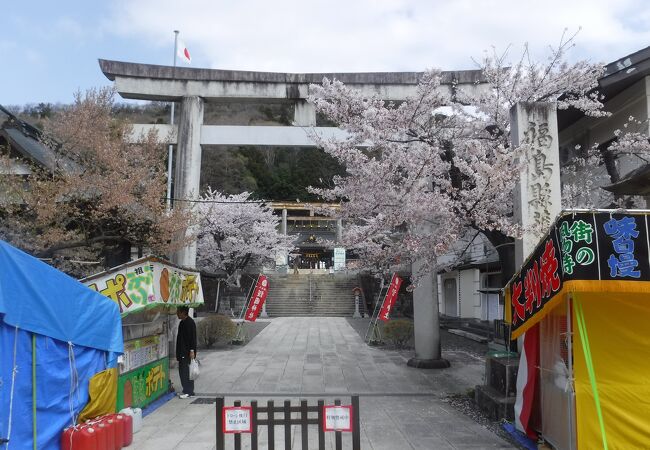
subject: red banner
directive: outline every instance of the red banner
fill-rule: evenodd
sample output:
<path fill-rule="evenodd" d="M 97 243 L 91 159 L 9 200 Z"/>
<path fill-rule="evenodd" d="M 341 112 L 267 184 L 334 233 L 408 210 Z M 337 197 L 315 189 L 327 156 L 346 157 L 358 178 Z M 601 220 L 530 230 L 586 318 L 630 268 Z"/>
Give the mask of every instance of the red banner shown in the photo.
<path fill-rule="evenodd" d="M 257 282 L 251 298 L 249 302 L 249 305 L 245 314 L 245 320 L 248 321 L 254 322 L 258 317 L 268 293 L 269 285 L 267 277 L 264 275 L 260 275 Z"/>
<path fill-rule="evenodd" d="M 402 282 L 401 278 L 394 274 L 392 278 L 379 314 L 378 318 L 383 321 L 389 321 L 390 317 L 390 313 L 395 302 L 397 298 L 400 287 Z"/>

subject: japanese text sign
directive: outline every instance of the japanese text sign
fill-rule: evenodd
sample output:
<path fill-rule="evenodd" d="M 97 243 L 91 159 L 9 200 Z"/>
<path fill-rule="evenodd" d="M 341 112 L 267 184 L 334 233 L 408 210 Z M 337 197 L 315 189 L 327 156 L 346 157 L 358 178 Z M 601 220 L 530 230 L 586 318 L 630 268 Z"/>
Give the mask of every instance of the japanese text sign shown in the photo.
<path fill-rule="evenodd" d="M 268 293 L 269 285 L 268 278 L 264 275 L 260 275 L 258 279 L 248 304 L 248 307 L 245 314 L 245 320 L 254 322 L 258 317 Z"/>
<path fill-rule="evenodd" d="M 137 407 L 141 408 L 149 404 L 168 391 L 169 369 L 169 359 L 165 357 L 156 361 L 149 363 L 123 374 L 120 374 L 117 381 L 117 408 L 120 410 L 125 407 Z"/>
<path fill-rule="evenodd" d="M 160 259 L 152 257 L 146 257 L 86 278 L 80 281 L 85 285 L 109 298 L 118 304 L 122 316 L 153 306 L 163 304 L 197 306 L 204 303 L 199 272 L 180 268 Z"/>
<path fill-rule="evenodd" d="M 513 339 L 538 321 L 535 317 L 554 296 L 561 290 L 564 283 L 574 280 L 596 280 L 600 281 L 619 280 L 650 280 L 650 269 L 647 215 L 639 212 L 622 213 L 611 211 L 562 213 L 546 235 L 537 246 L 518 274 L 511 279 L 506 288 L 506 306 L 510 312 L 509 316 Z"/>
<path fill-rule="evenodd" d="M 252 433 L 252 407 L 224 407 L 222 412 L 223 422 L 223 433 Z"/>
<path fill-rule="evenodd" d="M 353 409 L 351 405 L 340 406 L 339 404 L 335 406 L 323 406 L 323 414 L 324 418 L 323 423 L 323 429 L 325 432 L 332 431 L 352 432 L 352 421 Z"/>
<path fill-rule="evenodd" d="M 398 296 L 399 290 L 402 283 L 402 279 L 394 273 L 392 278 L 379 314 L 379 319 L 383 321 L 389 321 L 391 311 Z"/>

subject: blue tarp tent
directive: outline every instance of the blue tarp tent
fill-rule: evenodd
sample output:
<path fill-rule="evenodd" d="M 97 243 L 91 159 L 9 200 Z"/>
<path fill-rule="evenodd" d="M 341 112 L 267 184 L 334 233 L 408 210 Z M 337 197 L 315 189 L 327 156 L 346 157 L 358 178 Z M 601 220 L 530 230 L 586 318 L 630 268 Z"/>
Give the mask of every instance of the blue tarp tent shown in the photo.
<path fill-rule="evenodd" d="M 0 240 L 0 440 L 10 440 L 0 445 L 0 450 L 29 449 L 58 449 L 61 430 L 73 422 L 88 401 L 88 382 L 93 375 L 115 365 L 117 355 L 123 352 L 121 320 L 117 304 L 54 268 L 14 248 Z"/>

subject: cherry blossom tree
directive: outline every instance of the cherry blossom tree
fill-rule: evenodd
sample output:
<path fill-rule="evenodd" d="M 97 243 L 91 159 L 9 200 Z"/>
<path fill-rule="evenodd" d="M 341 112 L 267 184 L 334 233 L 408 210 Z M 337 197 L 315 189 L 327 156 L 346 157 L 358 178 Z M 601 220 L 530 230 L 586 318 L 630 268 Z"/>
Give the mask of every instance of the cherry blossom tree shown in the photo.
<path fill-rule="evenodd" d="M 510 139 L 509 109 L 518 102 L 555 101 L 560 109 L 575 108 L 594 116 L 603 115 L 601 100 L 595 90 L 603 66 L 583 61 L 571 64 L 566 60 L 573 38 L 563 39 L 556 48 L 551 48 L 548 60 L 544 63 L 533 62 L 526 47 L 515 64 L 508 64 L 508 53 L 487 55 L 479 64 L 485 84 L 468 90 L 454 89 L 449 94 L 440 88 L 441 72 L 432 69 L 423 74 L 413 97 L 399 103 L 386 103 L 378 96 L 366 96 L 338 81 L 325 79 L 321 85 L 312 85 L 310 99 L 316 109 L 350 134 L 345 141 L 327 140 L 315 136 L 324 150 L 346 166 L 347 176 L 334 178 L 334 188 L 313 190 L 328 201 L 341 201 L 341 217 L 346 221 L 345 246 L 361 253 L 368 264 L 390 265 L 399 262 L 422 261 L 420 274 L 443 268 L 442 256 L 456 251 L 457 242 L 466 236 L 482 233 L 499 252 L 505 278 L 514 273 L 514 247 L 510 244 L 519 231 L 513 219 L 512 193 L 520 166 L 518 157 L 524 148 L 511 148 Z"/>
<path fill-rule="evenodd" d="M 294 248 L 293 237 L 281 235 L 278 230 L 280 219 L 266 203 L 252 200 L 250 193 L 246 192 L 236 195 L 224 195 L 208 187 L 197 206 L 199 225 L 197 265 L 201 270 L 213 273 L 224 271 L 227 275 L 227 282 L 239 286 L 242 271 L 248 266 L 274 263 L 278 255 L 286 255 Z"/>
<path fill-rule="evenodd" d="M 165 209 L 166 176 L 165 167 L 166 151 L 154 134 L 143 136 L 135 143 L 130 143 L 128 139 L 132 132 L 131 124 L 113 117 L 114 93 L 109 87 L 76 94 L 74 103 L 45 123 L 45 135 L 55 138 L 42 141 L 51 147 L 58 158 L 53 167 L 33 166 L 27 179 L 14 176 L 0 176 L 1 189 L 4 194 L 0 199 L 3 235 L 15 244 L 44 258 L 53 260 L 55 264 L 77 275 L 83 275 L 89 266 L 80 266 L 69 262 L 100 260 L 100 266 L 108 267 L 128 260 L 132 246 L 147 248 L 158 254 L 165 254 L 182 246 L 186 242 L 175 239 L 191 220 L 189 213 L 179 208 L 167 213 Z M 12 162 L 6 153 L 1 164 L 8 165 Z M 91 270 L 97 270 L 97 266 L 91 266 Z"/>

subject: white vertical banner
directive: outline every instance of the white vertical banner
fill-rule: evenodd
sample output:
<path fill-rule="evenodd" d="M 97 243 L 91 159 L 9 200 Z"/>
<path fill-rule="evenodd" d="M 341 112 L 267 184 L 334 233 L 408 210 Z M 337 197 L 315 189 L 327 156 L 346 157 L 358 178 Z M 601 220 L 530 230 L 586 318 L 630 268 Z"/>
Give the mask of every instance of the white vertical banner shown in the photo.
<path fill-rule="evenodd" d="M 334 266 L 334 270 L 344 270 L 346 267 L 346 248 L 336 247 L 334 249 L 334 261 L 333 259 Z"/>

